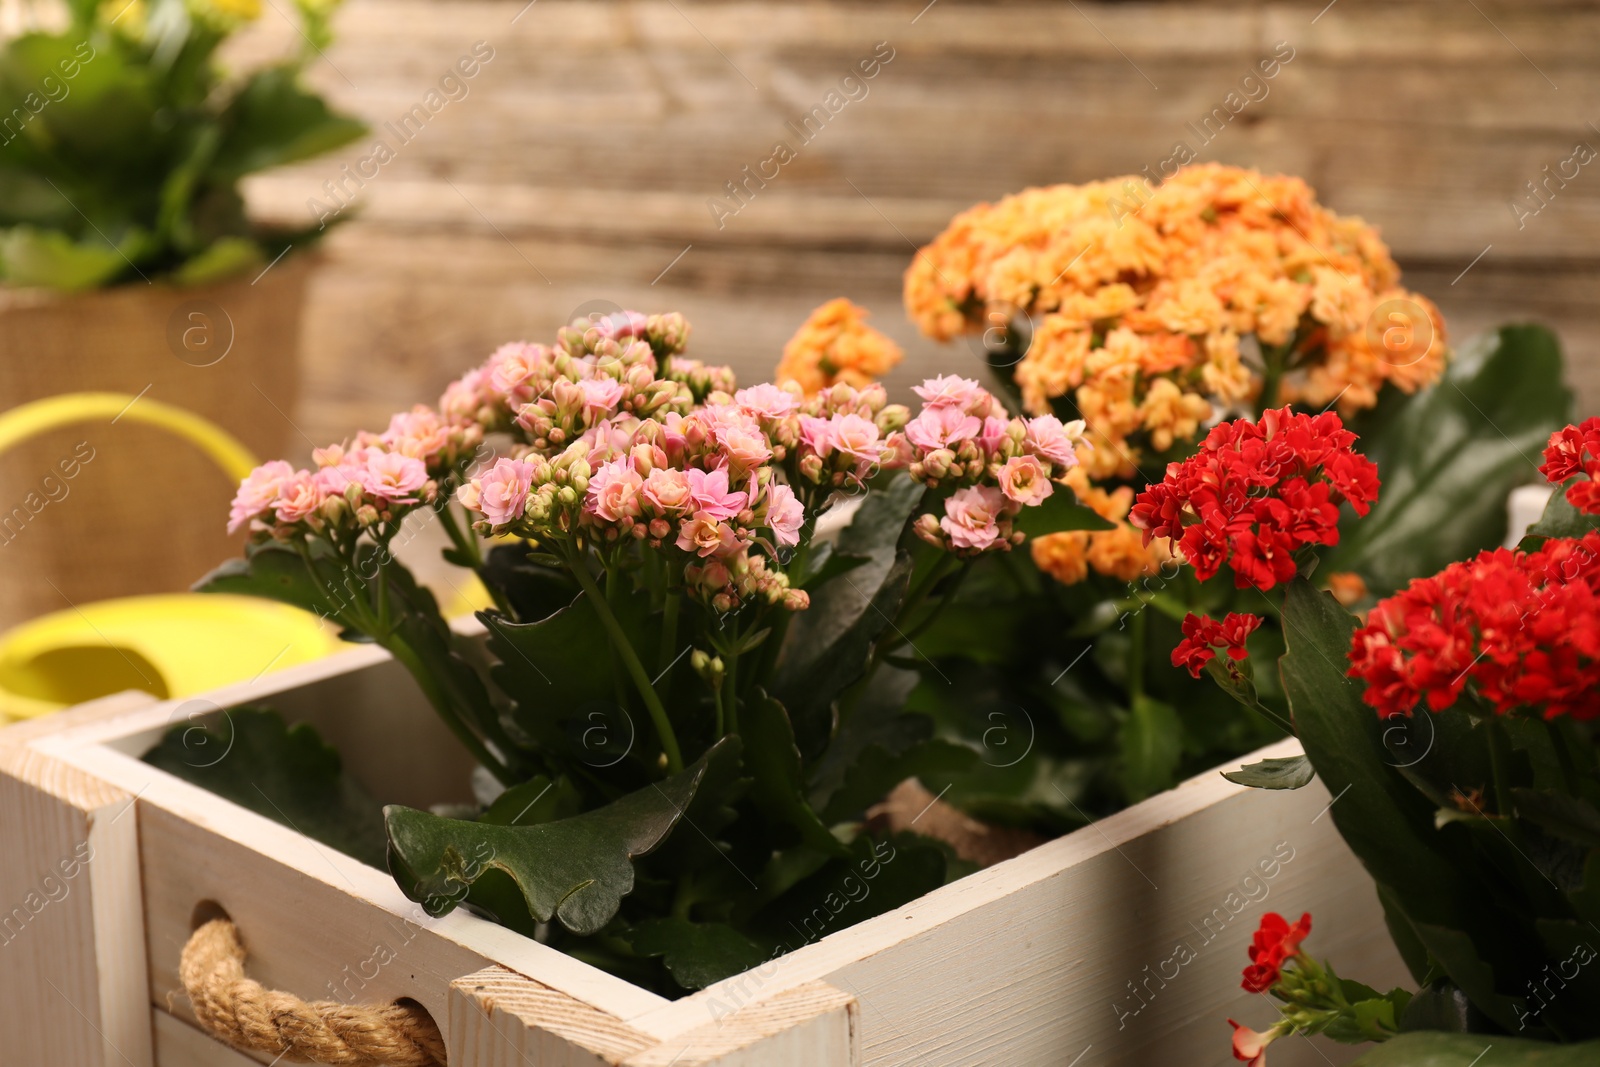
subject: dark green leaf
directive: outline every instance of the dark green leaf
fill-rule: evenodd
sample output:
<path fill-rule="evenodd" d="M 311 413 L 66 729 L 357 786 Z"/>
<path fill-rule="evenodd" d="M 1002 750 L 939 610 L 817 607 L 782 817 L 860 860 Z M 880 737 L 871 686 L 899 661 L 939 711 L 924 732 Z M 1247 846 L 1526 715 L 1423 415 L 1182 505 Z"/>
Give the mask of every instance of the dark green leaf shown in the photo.
<path fill-rule="evenodd" d="M 1600 515 L 1591 515 L 1578 511 L 1566 497 L 1566 485 L 1554 491 L 1540 518 L 1528 531 L 1528 536 L 1542 538 L 1580 538 L 1587 533 L 1600 527 Z"/>
<path fill-rule="evenodd" d="M 570 780 L 563 776 L 553 781 L 547 775 L 539 774 L 528 781 L 503 791 L 479 818 L 480 822 L 496 825 L 537 825 L 575 816 L 580 812 L 582 797 Z"/>
<path fill-rule="evenodd" d="M 757 687 L 754 697 L 743 702 L 740 721 L 740 735 L 745 745 L 745 765 L 753 780 L 752 795 L 774 819 L 792 826 L 807 844 L 821 850 L 843 851 L 843 847 L 833 836 L 807 802 L 802 784 L 801 756 L 795 744 L 793 728 L 783 704 Z"/>
<path fill-rule="evenodd" d="M 1237 771 L 1223 772 L 1223 777 L 1237 784 L 1256 788 L 1273 789 L 1299 789 L 1314 779 L 1315 771 L 1307 757 L 1299 755 L 1290 757 L 1268 758 L 1256 763 L 1245 765 Z"/>
<path fill-rule="evenodd" d="M 573 933 L 591 934 L 605 926 L 634 887 L 633 860 L 653 850 L 666 838 L 694 797 L 712 753 L 708 753 L 684 771 L 582 815 L 533 826 L 503 826 L 447 819 L 400 806 L 389 806 L 384 811 L 389 838 L 389 866 L 406 895 L 434 916 L 448 913 L 464 899 L 472 901 L 472 887 L 487 871 L 500 871 L 514 880 L 530 915 L 541 923 L 557 917 Z"/>
<path fill-rule="evenodd" d="M 380 869 L 384 862 L 384 832 L 380 805 L 343 771 L 340 757 L 308 723 L 288 726 L 278 713 L 266 709 L 243 707 L 225 710 L 216 724 L 207 728 L 194 723 L 175 725 L 143 758 L 147 763 Z"/>
<path fill-rule="evenodd" d="M 669 917 L 647 920 L 633 926 L 625 936 L 637 953 L 647 957 L 661 957 L 675 981 L 686 989 L 697 990 L 761 964 L 769 955 L 732 927 L 722 923 L 698 922 Z"/>
<path fill-rule="evenodd" d="M 221 117 L 227 132 L 216 154 L 212 176 L 228 182 L 248 173 L 301 160 L 349 143 L 366 132 L 367 126 L 357 120 L 332 113 L 321 98 L 300 88 L 295 65 L 264 68 L 248 78 Z"/>
<path fill-rule="evenodd" d="M 1534 464 L 1550 433 L 1568 421 L 1572 394 L 1562 384 L 1562 359 L 1558 339 L 1543 326 L 1511 325 L 1473 339 L 1459 349 L 1439 384 L 1410 398 L 1390 393 L 1377 411 L 1353 424 L 1362 437 L 1358 447 L 1377 463 L 1382 484 L 1379 500 L 1366 518 L 1349 517 L 1343 525 L 1343 542 L 1323 560 L 1326 570 L 1358 570 L 1377 594 L 1392 592 L 1418 576 L 1436 573 L 1449 563 L 1502 543 L 1506 530 L 1505 499 L 1511 488 L 1537 478 Z"/>
<path fill-rule="evenodd" d="M 1600 811 L 1583 799 L 1561 792 L 1513 787 L 1511 791 L 1518 816 L 1534 823 L 1555 836 L 1591 848 L 1600 848 Z"/>
<path fill-rule="evenodd" d="M 193 589 L 198 592 L 255 596 L 296 606 L 323 616 L 344 621 L 355 589 L 347 587 L 347 576 L 320 542 L 312 542 L 311 556 L 316 566 L 315 576 L 298 553 L 285 545 L 269 542 L 247 548 L 245 557 L 228 560 L 195 583 Z"/>
<path fill-rule="evenodd" d="M 1181 753 L 1182 724 L 1177 712 L 1172 706 L 1146 696 L 1138 696 L 1134 700 L 1121 736 L 1122 780 L 1130 799 L 1136 801 L 1171 787 L 1175 782 L 1175 772 Z"/>
<path fill-rule="evenodd" d="M 1590 1067 L 1600 1060 L 1600 1041 L 1573 1045 L 1558 1045 L 1496 1035 L 1460 1034 L 1419 1031 L 1400 1035 L 1377 1046 L 1353 1062 L 1352 1067 Z"/>
<path fill-rule="evenodd" d="M 814 591 L 811 606 L 792 621 L 772 685 L 772 694 L 788 708 L 802 756 L 809 761 L 821 754 L 833 732 L 833 706 L 840 693 L 862 676 L 869 661 L 874 643 L 889 626 L 903 604 L 912 571 L 911 555 L 901 552 L 885 565 L 877 561 L 841 576 Z"/>

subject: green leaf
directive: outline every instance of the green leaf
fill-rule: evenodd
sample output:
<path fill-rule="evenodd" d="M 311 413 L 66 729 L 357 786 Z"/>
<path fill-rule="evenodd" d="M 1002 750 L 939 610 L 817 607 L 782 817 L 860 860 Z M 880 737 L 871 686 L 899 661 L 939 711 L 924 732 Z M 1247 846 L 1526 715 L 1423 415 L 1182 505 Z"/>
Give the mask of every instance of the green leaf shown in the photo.
<path fill-rule="evenodd" d="M 1400 1035 L 1375 1047 L 1353 1062 L 1352 1067 L 1589 1067 L 1600 1060 L 1600 1042 L 1560 1045 L 1489 1034 L 1464 1034 L 1418 1031 Z"/>
<path fill-rule="evenodd" d="M 608 724 L 613 719 L 632 721 L 625 708 L 618 708 L 616 680 L 621 667 L 612 663 L 609 634 L 586 595 L 579 593 L 567 606 L 538 622 L 514 623 L 493 612 L 478 613 L 489 632 L 488 648 L 498 661 L 491 669 L 491 677 L 513 701 L 512 719 L 547 752 L 567 754 L 592 765 L 596 756 L 569 735 L 568 722 L 598 713 Z M 651 660 L 655 649 L 644 641 L 646 601 L 629 597 L 612 607 L 642 657 Z"/>
<path fill-rule="evenodd" d="M 121 251 L 94 234 L 79 243 L 61 231 L 36 229 L 30 226 L 17 226 L 6 231 L 0 239 L 0 265 L 7 283 L 18 286 L 35 286 L 66 291 L 87 289 L 103 284 L 131 266 Z"/>
<path fill-rule="evenodd" d="M 813 591 L 810 608 L 793 618 L 771 687 L 771 694 L 788 709 L 802 757 L 808 761 L 819 757 L 832 735 L 834 723 L 833 705 L 840 693 L 864 675 L 875 641 L 892 622 L 905 598 L 913 568 L 911 555 L 902 551 L 885 564 L 878 559 Z"/>
<path fill-rule="evenodd" d="M 1237 784 L 1256 788 L 1271 789 L 1299 789 L 1315 779 L 1315 771 L 1307 757 L 1302 754 L 1293 757 L 1268 758 L 1256 763 L 1245 765 L 1238 771 L 1222 772 L 1224 778 Z"/>
<path fill-rule="evenodd" d="M 1576 478 L 1554 491 L 1540 518 L 1528 531 L 1528 537 L 1546 538 L 1580 538 L 1592 530 L 1600 529 L 1600 515 L 1591 515 L 1581 512 L 1571 504 L 1566 495 L 1566 488 L 1580 480 Z"/>
<path fill-rule="evenodd" d="M 250 76 L 220 117 L 227 131 L 215 157 L 211 175 L 217 180 L 232 181 L 245 174 L 315 156 L 353 141 L 368 131 L 365 123 L 332 113 L 321 98 L 300 88 L 296 64 L 265 68 Z"/>
<path fill-rule="evenodd" d="M 580 813 L 582 797 L 571 781 L 564 776 L 552 781 L 547 775 L 539 774 L 528 781 L 506 789 L 479 817 L 480 822 L 489 824 L 525 826 L 542 824 L 574 816 Z"/>
<path fill-rule="evenodd" d="M 311 555 L 316 567 L 315 577 L 298 552 L 282 544 L 268 542 L 247 548 L 245 557 L 230 559 L 200 579 L 192 588 L 196 592 L 248 595 L 292 605 L 328 618 L 343 620 L 352 592 L 346 588 L 344 571 L 320 542 L 311 542 Z"/>
<path fill-rule="evenodd" d="M 822 586 L 830 581 L 871 562 L 872 556 L 837 551 L 831 543 L 823 542 L 813 546 L 806 573 L 800 578 L 799 587 L 809 589 Z"/>
<path fill-rule="evenodd" d="M 1171 787 L 1175 782 L 1175 773 L 1181 753 L 1182 723 L 1176 710 L 1170 705 L 1143 695 L 1135 697 L 1121 735 L 1122 781 L 1131 800 L 1136 801 Z"/>
<path fill-rule="evenodd" d="M 244 272 L 264 262 L 260 247 L 253 239 L 242 237 L 222 237 L 178 267 L 171 275 L 174 284 L 187 286 L 207 283 Z"/>
<path fill-rule="evenodd" d="M 1014 521 L 1014 528 L 1020 530 L 1031 539 L 1063 531 L 1097 531 L 1114 529 L 1116 524 L 1109 522 L 1092 509 L 1077 502 L 1075 494 L 1065 487 L 1057 486 L 1050 496 L 1037 506 L 1024 507 Z"/>
<path fill-rule="evenodd" d="M 1532 822 L 1557 837 L 1591 848 L 1600 848 L 1600 811 L 1583 799 L 1561 792 L 1523 788 L 1511 788 L 1517 816 Z"/>
<path fill-rule="evenodd" d="M 473 885 L 488 872 L 499 871 L 514 880 L 529 914 L 540 923 L 557 917 L 572 933 L 593 934 L 605 926 L 634 887 L 633 860 L 652 851 L 668 836 L 694 797 L 714 749 L 681 773 L 625 795 L 605 806 L 574 817 L 532 826 L 502 826 L 443 818 L 394 804 L 383 810 L 389 837 L 389 866 L 403 892 L 433 916 L 449 913 L 464 899 L 471 902 Z"/>
<path fill-rule="evenodd" d="M 714 922 L 694 922 L 679 918 L 668 917 L 648 920 L 635 925 L 624 935 L 636 953 L 648 957 L 660 957 L 675 981 L 685 989 L 698 990 L 763 963 L 769 955 L 731 926 Z"/>
<path fill-rule="evenodd" d="M 205 727 L 192 723 L 175 725 L 143 757 L 145 762 L 379 869 L 384 865 L 384 833 L 380 804 L 343 771 L 339 754 L 308 724 L 287 725 L 278 713 L 264 708 L 241 707 L 225 710 L 215 726 Z"/>
<path fill-rule="evenodd" d="M 1358 447 L 1377 463 L 1382 486 L 1378 502 L 1367 517 L 1348 516 L 1342 527 L 1342 543 L 1322 561 L 1325 571 L 1357 570 L 1379 596 L 1394 591 L 1414 577 L 1436 573 L 1447 564 L 1502 543 L 1506 530 L 1505 498 L 1512 488 L 1537 478 L 1534 465 L 1551 432 L 1567 422 L 1573 399 L 1562 383 L 1562 358 L 1558 341 L 1548 329 L 1532 325 L 1511 325 L 1475 338 L 1459 348 L 1438 385 L 1408 398 L 1390 393 L 1374 412 L 1352 424 L 1361 437 Z"/>
<path fill-rule="evenodd" d="M 740 720 L 740 734 L 745 746 L 745 767 L 753 778 L 752 795 L 772 817 L 793 827 L 807 844 L 820 850 L 843 852 L 843 847 L 832 835 L 806 800 L 802 784 L 801 755 L 795 744 L 793 728 L 784 705 L 758 687 L 753 698 L 743 702 Z"/>
<path fill-rule="evenodd" d="M 839 533 L 836 551 L 847 554 L 873 557 L 883 562 L 891 559 L 908 522 L 926 493 L 926 487 L 899 472 L 892 472 L 883 485 L 872 488 L 846 528 Z"/>

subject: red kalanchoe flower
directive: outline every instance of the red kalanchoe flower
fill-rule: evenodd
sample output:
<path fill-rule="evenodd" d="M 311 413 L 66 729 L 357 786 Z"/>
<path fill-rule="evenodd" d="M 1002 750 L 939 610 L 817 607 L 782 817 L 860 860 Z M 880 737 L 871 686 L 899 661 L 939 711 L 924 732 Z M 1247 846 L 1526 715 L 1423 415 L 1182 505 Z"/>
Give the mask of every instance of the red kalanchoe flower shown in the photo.
<path fill-rule="evenodd" d="M 1449 566 L 1435 576 L 1414 580 L 1405 590 L 1377 604 L 1353 637 L 1349 674 L 1367 683 L 1363 699 L 1383 716 L 1408 715 L 1421 703 L 1435 712 L 1455 705 L 1469 685 L 1480 700 L 1501 715 L 1525 708 L 1548 719 L 1566 715 L 1585 720 L 1600 716 L 1600 533 L 1591 532 L 1581 539 L 1550 539 L 1534 553 L 1500 549 Z"/>
<path fill-rule="evenodd" d="M 1259 421 L 1235 420 L 1215 426 L 1194 456 L 1169 465 L 1164 478 L 1139 494 L 1129 520 L 1144 531 L 1145 543 L 1160 536 L 1176 543 L 1201 580 L 1212 578 L 1225 562 L 1234 570 L 1236 587 L 1270 589 L 1291 579 L 1300 568 L 1295 554 L 1306 545 L 1337 545 L 1340 502 L 1347 502 L 1362 516 L 1376 499 L 1379 485 L 1376 466 L 1351 448 L 1356 439 L 1335 413 L 1299 414 L 1285 408 L 1265 411 Z"/>
<path fill-rule="evenodd" d="M 1298 921 L 1291 924 L 1276 912 L 1264 913 L 1248 951 L 1252 963 L 1244 969 L 1242 986 L 1245 990 L 1257 993 L 1264 992 L 1279 980 L 1283 963 L 1298 953 L 1300 944 L 1309 934 L 1311 927 L 1311 915 L 1305 912 Z"/>
<path fill-rule="evenodd" d="M 1566 498 L 1578 510 L 1587 514 L 1600 514 L 1600 483 L 1595 479 L 1600 472 L 1600 418 L 1591 418 L 1576 426 L 1570 425 L 1553 433 L 1544 452 L 1545 462 L 1539 469 L 1551 483 L 1559 486 L 1577 475 L 1585 476 L 1566 490 Z"/>
<path fill-rule="evenodd" d="M 1190 613 L 1183 620 L 1182 629 L 1185 636 L 1172 653 L 1172 665 L 1186 669 L 1197 679 L 1207 663 L 1215 657 L 1215 648 L 1225 648 L 1229 657 L 1237 662 L 1247 657 L 1246 641 L 1249 635 L 1263 623 L 1262 617 L 1247 613 L 1230 613 L 1220 622 L 1207 617 Z"/>

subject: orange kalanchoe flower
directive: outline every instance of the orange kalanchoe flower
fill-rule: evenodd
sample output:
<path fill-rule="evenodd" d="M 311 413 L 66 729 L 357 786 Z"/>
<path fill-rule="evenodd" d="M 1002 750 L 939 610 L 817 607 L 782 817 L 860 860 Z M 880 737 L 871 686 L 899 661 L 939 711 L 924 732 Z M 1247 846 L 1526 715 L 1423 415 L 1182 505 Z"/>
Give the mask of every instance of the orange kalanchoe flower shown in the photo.
<path fill-rule="evenodd" d="M 1078 500 L 1105 519 L 1117 524 L 1116 529 L 1100 531 L 1066 531 L 1035 537 L 1029 543 L 1035 566 L 1061 583 L 1069 585 L 1083 581 L 1091 571 L 1126 582 L 1154 574 L 1175 557 L 1165 541 L 1153 541 L 1146 546 L 1141 532 L 1125 520 L 1135 497 L 1131 487 L 1122 487 L 1109 492 L 1090 483 L 1081 465 L 1071 469 L 1061 481 L 1074 491 Z"/>
<path fill-rule="evenodd" d="M 886 373 L 902 359 L 902 350 L 889 337 L 864 323 L 869 312 L 844 298 L 838 298 L 820 306 L 812 313 L 786 345 L 776 372 L 776 382 L 781 385 L 791 381 L 798 383 L 809 397 L 842 382 L 861 389 Z"/>
<path fill-rule="evenodd" d="M 1029 411 L 1045 412 L 1054 398 L 1069 397 L 1088 423 L 1095 449 L 1081 457 L 1092 478 L 1133 478 L 1143 449 L 1160 453 L 1195 436 L 1214 410 L 1260 396 L 1264 378 L 1254 345 L 1275 361 L 1276 387 L 1266 403 L 1338 404 L 1344 414 L 1373 405 L 1386 381 L 1410 392 L 1437 379 L 1448 355 L 1443 323 L 1431 302 L 1398 287 L 1399 271 L 1376 231 L 1358 218 L 1341 217 L 1321 206 L 1303 180 L 1207 163 L 1183 169 L 1157 188 L 1140 176 L 1033 189 L 966 211 L 917 256 L 905 275 L 907 311 L 925 334 L 943 340 L 1025 316 L 1031 323 L 1031 342 L 1015 373 Z"/>

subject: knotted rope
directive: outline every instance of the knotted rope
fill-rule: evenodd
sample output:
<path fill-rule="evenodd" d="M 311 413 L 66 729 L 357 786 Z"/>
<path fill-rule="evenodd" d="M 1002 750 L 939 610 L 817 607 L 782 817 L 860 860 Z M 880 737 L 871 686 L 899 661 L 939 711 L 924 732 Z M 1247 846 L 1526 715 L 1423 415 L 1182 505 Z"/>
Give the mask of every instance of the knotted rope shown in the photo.
<path fill-rule="evenodd" d="M 334 1001 L 307 1002 L 287 992 L 268 990 L 244 975 L 245 949 L 234 923 L 225 918 L 208 921 L 194 932 L 180 956 L 180 977 L 200 1024 L 213 1036 L 236 1047 L 278 1055 L 286 1059 L 346 1067 L 445 1067 L 446 1053 L 443 1039 L 433 1019 L 422 1009 L 400 1005 L 349 1005 Z"/>

